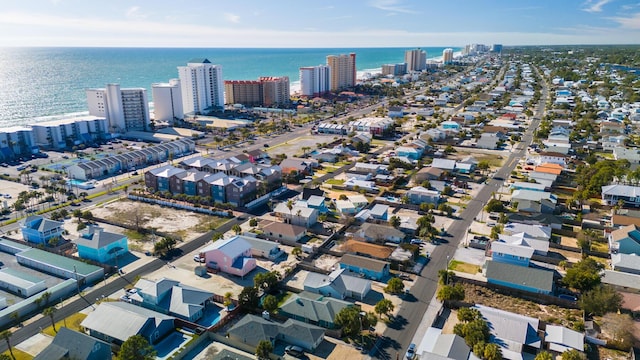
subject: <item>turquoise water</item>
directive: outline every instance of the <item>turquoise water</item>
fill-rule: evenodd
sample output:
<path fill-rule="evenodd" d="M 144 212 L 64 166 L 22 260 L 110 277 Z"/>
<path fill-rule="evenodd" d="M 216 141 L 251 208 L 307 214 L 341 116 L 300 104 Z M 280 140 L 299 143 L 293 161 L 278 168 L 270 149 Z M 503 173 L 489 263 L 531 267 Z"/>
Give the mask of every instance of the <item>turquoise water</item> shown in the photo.
<path fill-rule="evenodd" d="M 357 70 L 376 69 L 387 63 L 399 63 L 404 61 L 404 51 L 408 48 L 298 49 L 236 49 L 222 48 L 218 49 L 168 48 L 5 48 L 0 50 L 0 127 L 20 125 L 49 120 L 56 115 L 86 112 L 85 88 L 103 87 L 109 83 L 120 83 L 122 87 L 143 87 L 148 89 L 149 102 L 151 100 L 151 83 L 166 82 L 171 78 L 178 78 L 177 66 L 185 65 L 192 58 L 208 58 L 212 63 L 222 65 L 224 79 L 231 80 L 255 79 L 260 76 L 289 76 L 291 83 L 299 80 L 299 66 L 313 66 L 326 63 L 326 55 L 356 52 Z M 422 47 L 430 58 L 441 56 L 443 47 Z"/>

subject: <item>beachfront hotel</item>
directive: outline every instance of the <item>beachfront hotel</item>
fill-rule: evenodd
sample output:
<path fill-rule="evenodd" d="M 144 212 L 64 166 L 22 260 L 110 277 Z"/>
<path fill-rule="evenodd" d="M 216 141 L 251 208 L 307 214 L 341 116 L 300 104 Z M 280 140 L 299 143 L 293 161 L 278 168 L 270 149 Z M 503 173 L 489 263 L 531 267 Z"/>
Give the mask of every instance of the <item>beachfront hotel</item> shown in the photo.
<path fill-rule="evenodd" d="M 156 83 L 152 84 L 152 95 L 154 103 L 154 121 L 159 122 L 167 123 L 172 126 L 176 120 L 180 120 L 184 118 L 183 102 L 182 95 L 181 84 L 179 79 L 170 79 L 168 83 Z"/>
<path fill-rule="evenodd" d="M 257 80 L 232 80 L 224 81 L 225 93 L 225 104 L 241 104 L 247 106 L 268 106 L 288 104 L 290 100 L 290 86 L 288 76 L 282 77 L 261 77 Z"/>
<path fill-rule="evenodd" d="M 145 131 L 149 130 L 150 118 L 146 89 L 142 88 L 120 88 L 120 84 L 109 84 L 104 88 L 86 89 L 87 102 L 90 115 L 101 118 L 106 118 L 109 132 Z"/>
<path fill-rule="evenodd" d="M 382 75 L 386 76 L 388 75 L 395 76 L 399 76 L 403 75 L 407 73 L 407 64 L 405 63 L 400 63 L 398 64 L 383 64 L 381 68 L 382 74 Z"/>
<path fill-rule="evenodd" d="M 405 56 L 406 70 L 407 72 L 422 71 L 426 69 L 426 60 L 427 56 L 426 51 L 419 49 L 412 50 L 405 50 Z"/>
<path fill-rule="evenodd" d="M 327 56 L 326 60 L 330 70 L 330 88 L 332 91 L 355 86 L 356 80 L 356 53 L 349 53 L 351 54 L 331 55 Z"/>
<path fill-rule="evenodd" d="M 215 107 L 220 108 L 224 108 L 224 86 L 221 66 L 212 64 L 208 59 L 193 59 L 188 62 L 186 66 L 179 66 L 178 70 L 182 93 L 183 103 L 183 109 L 185 114 L 192 113 L 202 113 L 208 109 Z"/>
<path fill-rule="evenodd" d="M 442 55 L 443 64 L 451 64 L 453 61 L 453 49 L 449 48 L 445 49 L 444 49 Z"/>
<path fill-rule="evenodd" d="M 300 95 L 308 97 L 317 97 L 323 95 L 331 90 L 331 68 L 327 65 L 317 65 L 319 66 L 306 67 L 302 67 L 299 69 L 300 79 Z"/>

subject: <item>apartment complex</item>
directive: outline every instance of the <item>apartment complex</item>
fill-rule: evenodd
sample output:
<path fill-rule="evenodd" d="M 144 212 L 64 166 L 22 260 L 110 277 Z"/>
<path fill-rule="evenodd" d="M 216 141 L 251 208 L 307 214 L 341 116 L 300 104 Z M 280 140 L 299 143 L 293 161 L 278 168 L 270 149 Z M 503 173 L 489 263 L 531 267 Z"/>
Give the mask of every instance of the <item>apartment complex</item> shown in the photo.
<path fill-rule="evenodd" d="M 56 150 L 61 149 L 68 148 L 82 144 L 90 144 L 98 140 L 110 138 L 109 127 L 108 121 L 104 118 L 92 116 L 86 116 L 81 118 L 72 118 L 46 122 L 42 122 L 31 125 L 33 133 L 33 137 L 37 146 L 45 149 L 52 149 Z"/>
<path fill-rule="evenodd" d="M 154 120 L 158 122 L 165 122 L 173 126 L 174 120 L 180 120 L 184 118 L 184 114 L 182 94 L 181 84 L 179 79 L 170 79 L 168 83 L 156 83 L 152 84 L 152 95 L 154 103 Z"/>
<path fill-rule="evenodd" d="M 453 49 L 449 48 L 445 49 L 444 48 L 442 58 L 443 64 L 451 64 L 453 61 Z"/>
<path fill-rule="evenodd" d="M 32 129 L 20 126 L 14 126 L 0 129 L 0 158 L 3 161 L 12 161 L 23 156 L 30 156 L 38 151 Z"/>
<path fill-rule="evenodd" d="M 144 131 L 148 130 L 150 121 L 147 94 L 145 88 L 120 88 L 120 84 L 109 84 L 104 88 L 87 89 L 86 92 L 89 114 L 93 116 L 107 119 L 109 132 Z"/>
<path fill-rule="evenodd" d="M 234 80 L 224 81 L 225 93 L 225 104 L 242 104 L 246 106 L 269 106 L 287 104 L 290 100 L 290 91 L 289 78 L 285 76 L 283 77 L 261 77 L 257 80 L 243 81 L 245 80 Z"/>
<path fill-rule="evenodd" d="M 331 68 L 327 65 L 317 65 L 319 66 L 306 67 L 302 67 L 299 69 L 300 75 L 301 96 L 314 97 L 321 96 L 331 90 Z"/>
<path fill-rule="evenodd" d="M 188 62 L 186 66 L 179 66 L 178 70 L 181 86 L 181 90 L 183 102 L 183 109 L 185 114 L 192 113 L 201 113 L 210 108 L 216 107 L 220 108 L 224 108 L 224 86 L 221 66 L 212 64 L 208 59 L 193 59 Z"/>
<path fill-rule="evenodd" d="M 355 86 L 356 80 L 356 53 L 349 53 L 351 54 L 331 55 L 327 56 L 326 60 L 330 70 L 330 88 L 332 91 Z"/>
<path fill-rule="evenodd" d="M 426 69 L 426 59 L 427 55 L 425 50 L 415 49 L 413 50 L 409 50 L 405 51 L 405 55 L 406 71 L 409 72 L 418 71 L 422 71 Z"/>
<path fill-rule="evenodd" d="M 407 64 L 405 63 L 400 63 L 398 64 L 383 64 L 381 69 L 382 71 L 382 75 L 386 76 L 388 75 L 395 76 L 399 76 L 403 75 L 407 73 Z"/>

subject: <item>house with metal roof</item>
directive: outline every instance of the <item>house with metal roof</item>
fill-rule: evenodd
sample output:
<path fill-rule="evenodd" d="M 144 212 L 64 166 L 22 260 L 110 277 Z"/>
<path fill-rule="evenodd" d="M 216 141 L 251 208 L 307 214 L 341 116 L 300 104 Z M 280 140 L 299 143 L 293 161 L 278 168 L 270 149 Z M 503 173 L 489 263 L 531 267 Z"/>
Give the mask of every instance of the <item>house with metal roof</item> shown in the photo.
<path fill-rule="evenodd" d="M 419 204 L 423 203 L 438 204 L 441 198 L 440 192 L 435 190 L 431 190 L 421 186 L 415 186 L 408 190 L 406 194 L 411 204 Z"/>
<path fill-rule="evenodd" d="M 366 241 L 371 242 L 382 243 L 387 242 L 400 243 L 404 239 L 406 235 L 401 231 L 390 226 L 383 225 L 370 223 L 364 223 L 356 233 L 358 237 L 362 238 Z"/>
<path fill-rule="evenodd" d="M 261 341 L 265 340 L 271 342 L 273 346 L 277 341 L 281 341 L 287 344 L 298 346 L 312 353 L 321 344 L 324 339 L 325 330 L 320 327 L 295 320 L 289 319 L 283 323 L 280 323 L 257 316 L 248 314 L 241 319 L 232 327 L 228 331 L 229 338 L 243 343 L 255 348 Z"/>
<path fill-rule="evenodd" d="M 111 345 L 108 343 L 80 332 L 72 330 L 66 327 L 60 327 L 52 342 L 33 358 L 33 360 L 64 360 L 68 359 L 81 360 L 112 360 L 112 355 Z"/>
<path fill-rule="evenodd" d="M 251 244 L 242 237 L 237 236 L 227 239 L 220 239 L 200 250 L 200 256 L 205 259 L 205 263 L 208 268 L 225 272 L 234 275 L 243 277 L 254 269 L 257 265 L 256 261 L 252 256 L 252 249 Z"/>
<path fill-rule="evenodd" d="M 333 271 L 328 275 L 311 272 L 307 274 L 304 283 L 304 290 L 340 299 L 344 299 L 350 297 L 363 300 L 371 289 L 371 281 L 369 280 L 349 275 L 345 273 L 346 269 L 341 268 Z"/>
<path fill-rule="evenodd" d="M 527 237 L 548 241 L 551 237 L 552 230 L 550 226 L 542 225 L 537 225 L 527 224 L 515 222 L 508 222 L 503 228 L 503 234 L 510 235 L 515 235 L 521 233 L 525 233 Z"/>
<path fill-rule="evenodd" d="M 243 239 L 248 242 L 251 246 L 252 256 L 257 257 L 268 259 L 273 261 L 285 255 L 285 252 L 280 248 L 278 243 L 271 241 L 249 236 L 239 236 Z"/>
<path fill-rule="evenodd" d="M 485 274 L 488 283 L 500 285 L 534 293 L 551 294 L 555 291 L 554 275 L 553 271 L 521 266 L 503 262 L 488 260 L 484 264 L 485 270 Z"/>
<path fill-rule="evenodd" d="M 521 360 L 525 358 L 524 353 L 530 354 L 532 358 L 542 346 L 542 341 L 537 333 L 539 326 L 539 320 L 537 319 L 481 305 L 476 305 L 472 307 L 479 310 L 483 318 L 488 324 L 490 331 L 490 343 L 494 343 L 499 346 L 504 359 L 515 360 Z"/>
<path fill-rule="evenodd" d="M 628 273 L 636 274 L 640 275 L 640 255 L 632 254 L 615 253 L 611 255 L 611 263 L 613 270 Z"/>
<path fill-rule="evenodd" d="M 549 240 L 542 240 L 534 237 L 526 233 L 522 232 L 523 233 L 514 233 L 513 235 L 509 235 L 499 234 L 499 241 L 506 243 L 520 245 L 529 247 L 533 249 L 535 254 L 542 255 L 547 255 L 549 248 Z"/>
<path fill-rule="evenodd" d="M 621 272 L 619 271 L 607 270 L 602 271 L 604 275 L 600 281 L 604 284 L 610 285 L 622 292 L 640 293 L 640 275 L 636 274 Z"/>
<path fill-rule="evenodd" d="M 631 254 L 640 255 L 640 227 L 632 224 L 613 231 L 609 234 L 608 238 L 610 250 L 612 253 Z"/>
<path fill-rule="evenodd" d="M 186 285 L 174 280 L 164 278 L 154 281 L 142 278 L 133 286 L 137 291 L 129 296 L 133 303 L 149 309 L 180 318 L 189 321 L 194 322 L 200 319 L 203 315 L 206 307 L 215 294 L 203 290 Z"/>
<path fill-rule="evenodd" d="M 295 203 L 291 210 L 288 208 L 286 203 L 282 202 L 277 204 L 274 211 L 278 217 L 291 224 L 308 228 L 313 226 L 317 221 L 318 214 L 318 210 L 313 208 L 309 208 L 303 203 Z"/>
<path fill-rule="evenodd" d="M 442 330 L 434 327 L 428 328 L 422 341 L 419 345 L 415 353 L 420 354 L 420 359 L 447 360 L 474 360 L 478 358 L 472 353 L 470 348 L 466 344 L 464 338 L 454 334 L 442 334 Z"/>
<path fill-rule="evenodd" d="M 289 224 L 278 222 L 271 222 L 266 225 L 262 226 L 263 235 L 271 240 L 278 241 L 297 242 L 301 240 L 306 234 L 306 229 L 305 227 Z"/>
<path fill-rule="evenodd" d="M 344 308 L 355 306 L 352 302 L 350 302 L 305 291 L 295 294 L 288 298 L 285 302 L 278 310 L 278 314 L 300 321 L 311 324 L 330 329 L 334 329 L 338 327 L 334 322 L 337 314 Z"/>
<path fill-rule="evenodd" d="M 62 238 L 63 227 L 64 223 L 62 222 L 49 219 L 41 215 L 34 215 L 28 216 L 25 219 L 21 220 L 19 224 L 24 240 L 32 243 L 46 245 L 53 239 L 61 240 Z"/>
<path fill-rule="evenodd" d="M 559 354 L 571 350 L 576 350 L 582 353 L 584 352 L 585 338 L 585 334 L 562 326 L 548 324 L 546 327 L 544 339 L 545 345 L 546 348 L 554 353 Z"/>
<path fill-rule="evenodd" d="M 93 284 L 104 279 L 104 269 L 100 267 L 78 260 L 42 250 L 33 248 L 14 254 L 18 263 L 24 266 L 30 267 L 61 278 L 77 280 L 80 286 Z"/>
<path fill-rule="evenodd" d="M 344 254 L 339 263 L 341 269 L 347 269 L 350 273 L 355 273 L 361 276 L 379 281 L 382 281 L 386 279 L 390 276 L 390 266 L 388 262 L 366 257 L 350 254 Z"/>
<path fill-rule="evenodd" d="M 148 309 L 126 302 L 102 302 L 79 324 L 84 328 L 88 330 L 90 335 L 95 338 L 118 345 L 122 345 L 126 340 L 135 335 L 143 336 L 152 346 L 158 342 L 167 335 L 174 330 L 174 318 L 170 316 Z"/>
<path fill-rule="evenodd" d="M 612 206 L 616 206 L 620 200 L 627 206 L 637 207 L 640 206 L 640 187 L 638 186 L 627 185 L 617 184 L 602 186 L 601 191 L 601 195 L 602 199 L 607 205 Z"/>
<path fill-rule="evenodd" d="M 118 256 L 128 253 L 128 240 L 125 235 L 106 231 L 102 228 L 94 225 L 89 225 L 88 227 L 80 231 L 80 237 L 72 241 L 76 244 L 78 252 L 79 258 L 87 259 L 102 263 L 108 263 L 112 261 Z"/>
<path fill-rule="evenodd" d="M 512 242 L 508 242 L 502 239 L 496 241 L 490 242 L 492 261 L 527 267 L 528 267 L 535 250 L 523 240 Z"/>

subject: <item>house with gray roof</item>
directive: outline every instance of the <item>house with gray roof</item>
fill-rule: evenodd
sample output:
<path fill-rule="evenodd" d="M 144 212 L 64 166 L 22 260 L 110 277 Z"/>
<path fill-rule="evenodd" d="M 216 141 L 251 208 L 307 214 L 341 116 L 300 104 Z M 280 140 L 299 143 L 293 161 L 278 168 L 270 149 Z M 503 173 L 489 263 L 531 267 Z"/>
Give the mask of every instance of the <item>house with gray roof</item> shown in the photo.
<path fill-rule="evenodd" d="M 33 360 L 64 360 L 68 359 L 81 360 L 112 360 L 112 353 L 110 344 L 103 341 L 80 332 L 75 331 L 65 327 L 60 327 L 52 342 L 33 358 Z"/>
<path fill-rule="evenodd" d="M 83 259 L 87 259 L 102 263 L 107 263 L 112 262 L 115 258 L 128 252 L 128 240 L 125 235 L 106 231 L 102 228 L 94 225 L 90 225 L 80 232 L 80 237 L 73 241 L 76 245 L 79 257 Z"/>
<path fill-rule="evenodd" d="M 339 263 L 341 269 L 346 269 L 350 272 L 355 273 L 361 276 L 379 281 L 386 279 L 390 276 L 390 264 L 387 262 L 367 257 L 350 254 L 344 254 Z"/>
<path fill-rule="evenodd" d="M 405 235 L 403 232 L 390 226 L 383 225 L 370 223 L 363 223 L 360 228 L 356 234 L 363 239 L 368 242 L 373 242 L 382 243 L 387 242 L 400 243 L 404 239 Z"/>
<path fill-rule="evenodd" d="M 198 320 L 203 316 L 205 309 L 215 294 L 203 290 L 186 285 L 174 280 L 164 278 L 154 281 L 142 278 L 134 286 L 137 292 L 128 296 L 133 303 L 149 309 L 180 318 L 189 321 L 194 322 Z"/>
<path fill-rule="evenodd" d="M 33 216 L 28 216 L 19 223 L 22 234 L 25 241 L 32 243 L 46 245 L 53 239 L 61 240 L 62 238 L 63 227 L 64 223 L 62 222 L 49 219 L 41 215 L 31 215 Z"/>
<path fill-rule="evenodd" d="M 239 236 L 235 236 L 228 239 L 220 239 L 205 247 L 200 252 L 200 257 L 205 259 L 205 263 L 208 268 L 221 271 L 238 276 L 243 277 L 257 267 L 256 261 L 252 256 L 252 247 L 245 239 Z"/>
<path fill-rule="evenodd" d="M 507 235 L 516 235 L 520 233 L 524 233 L 527 237 L 542 240 L 548 241 L 551 237 L 552 232 L 551 227 L 543 225 L 533 225 L 520 223 L 510 222 L 505 225 L 503 229 L 503 233 Z"/>
<path fill-rule="evenodd" d="M 366 279 L 349 275 L 345 273 L 346 269 L 341 268 L 333 271 L 328 275 L 311 272 L 308 273 L 304 283 L 304 290 L 326 296 L 342 299 L 349 297 L 361 300 L 365 298 L 371 289 L 371 281 Z"/>
<path fill-rule="evenodd" d="M 306 207 L 306 203 L 294 204 L 291 210 L 288 208 L 286 203 L 282 202 L 277 204 L 274 211 L 278 217 L 291 224 L 308 228 L 312 226 L 317 222 L 317 218 L 319 214 L 318 210 L 313 208 Z"/>
<path fill-rule="evenodd" d="M 546 327 L 544 340 L 547 349 L 557 354 L 560 354 L 566 351 L 572 350 L 576 350 L 582 353 L 584 352 L 585 337 L 584 333 L 580 332 L 561 326 L 548 324 Z"/>
<path fill-rule="evenodd" d="M 280 242 L 285 241 L 290 243 L 294 243 L 300 241 L 306 234 L 306 229 L 305 227 L 289 224 L 278 222 L 270 222 L 262 227 L 263 235 L 271 240 Z"/>
<path fill-rule="evenodd" d="M 289 319 L 283 323 L 280 323 L 257 316 L 248 314 L 238 321 L 233 327 L 228 330 L 228 334 L 229 338 L 243 343 L 255 348 L 259 342 L 265 340 L 271 342 L 273 346 L 278 341 L 288 344 L 300 347 L 312 353 L 321 344 L 324 339 L 325 329 L 314 325 L 304 323 L 293 319 Z"/>
<path fill-rule="evenodd" d="M 334 330 L 337 326 L 334 322 L 336 315 L 343 309 L 347 307 L 356 306 L 350 302 L 306 291 L 304 291 L 298 294 L 295 294 L 288 298 L 278 311 L 279 314 L 296 320 Z"/>
<path fill-rule="evenodd" d="M 640 293 L 640 275 L 610 270 L 603 270 L 604 275 L 600 281 L 604 284 L 610 285 L 612 286 L 620 291 L 629 292 Z"/>
<path fill-rule="evenodd" d="M 489 284 L 490 283 L 534 293 L 551 294 L 555 291 L 554 275 L 553 271 L 544 270 L 540 269 L 521 266 L 503 262 L 488 260 L 485 263 L 485 275 Z"/>
<path fill-rule="evenodd" d="M 420 359 L 450 360 L 472 360 L 476 359 L 471 350 L 466 344 L 464 338 L 454 334 L 442 334 L 442 329 L 431 327 L 428 328 L 421 344 L 420 344 L 416 353 L 420 354 Z"/>
<path fill-rule="evenodd" d="M 120 345 L 125 341 L 132 336 L 137 335 L 143 336 L 150 344 L 155 344 L 167 335 L 174 330 L 174 318 L 170 316 L 126 302 L 102 302 L 79 324 L 84 328 L 88 330 L 91 336 L 109 343 Z"/>
<path fill-rule="evenodd" d="M 608 205 L 613 206 L 617 205 L 620 200 L 622 200 L 626 206 L 636 207 L 640 206 L 640 187 L 630 185 L 614 184 L 612 185 L 602 186 L 601 191 L 601 196 L 603 201 Z"/>
<path fill-rule="evenodd" d="M 280 248 L 278 243 L 271 241 L 249 236 L 240 236 L 245 240 L 251 245 L 252 257 L 259 257 L 271 260 L 273 261 L 285 255 L 285 252 Z"/>
<path fill-rule="evenodd" d="M 632 254 L 628 254 L 618 253 L 616 254 L 611 254 L 611 263 L 613 270 L 628 273 L 640 275 L 640 255 Z"/>
<path fill-rule="evenodd" d="M 539 320 L 537 319 L 481 305 L 476 305 L 472 307 L 479 310 L 483 318 L 488 324 L 490 331 L 490 343 L 494 343 L 499 346 L 504 359 L 515 360 L 522 360 L 524 357 L 523 353 L 527 353 L 533 358 L 543 344 L 537 332 L 539 327 Z"/>

